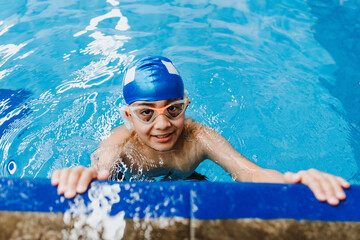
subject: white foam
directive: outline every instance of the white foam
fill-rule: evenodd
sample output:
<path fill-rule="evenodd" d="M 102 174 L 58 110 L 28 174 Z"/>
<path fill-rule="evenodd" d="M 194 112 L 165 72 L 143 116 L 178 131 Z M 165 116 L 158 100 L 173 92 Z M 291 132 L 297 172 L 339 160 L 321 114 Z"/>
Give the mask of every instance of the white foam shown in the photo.
<path fill-rule="evenodd" d="M 77 239 L 81 238 L 90 239 L 110 239 L 108 240 L 122 239 L 126 224 L 124 217 L 126 212 L 122 211 L 113 216 L 109 215 L 113 204 L 117 203 L 121 200 L 119 196 L 120 190 L 120 186 L 116 184 L 111 185 L 107 183 L 93 182 L 88 192 L 88 196 L 91 201 L 86 205 L 83 198 L 79 195 L 75 196 L 74 203 L 70 205 L 70 209 L 67 210 L 64 215 L 64 221 L 67 225 L 71 223 L 71 219 L 75 219 L 74 228 L 68 232 L 63 229 L 63 239 Z"/>

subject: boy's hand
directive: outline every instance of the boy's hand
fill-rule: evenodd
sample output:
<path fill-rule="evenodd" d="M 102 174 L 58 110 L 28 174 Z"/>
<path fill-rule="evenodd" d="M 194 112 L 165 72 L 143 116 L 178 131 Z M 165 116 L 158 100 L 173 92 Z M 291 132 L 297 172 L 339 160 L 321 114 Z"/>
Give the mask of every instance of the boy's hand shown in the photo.
<path fill-rule="evenodd" d="M 327 201 L 331 205 L 338 205 L 340 200 L 345 200 L 346 196 L 343 188 L 349 188 L 350 184 L 346 180 L 342 178 L 313 169 L 305 171 L 300 171 L 297 173 L 286 172 L 284 176 L 285 182 L 290 183 L 302 183 L 306 185 L 311 189 L 315 196 L 319 201 Z"/>
<path fill-rule="evenodd" d="M 98 172 L 92 167 L 88 168 L 81 166 L 77 166 L 73 168 L 68 168 L 54 171 L 51 180 L 52 185 L 58 186 L 58 194 L 64 194 L 65 197 L 69 199 L 74 198 L 77 193 L 84 193 L 88 188 L 91 181 L 95 179 L 102 180 L 107 180 L 109 176 L 109 172 L 107 170 Z"/>

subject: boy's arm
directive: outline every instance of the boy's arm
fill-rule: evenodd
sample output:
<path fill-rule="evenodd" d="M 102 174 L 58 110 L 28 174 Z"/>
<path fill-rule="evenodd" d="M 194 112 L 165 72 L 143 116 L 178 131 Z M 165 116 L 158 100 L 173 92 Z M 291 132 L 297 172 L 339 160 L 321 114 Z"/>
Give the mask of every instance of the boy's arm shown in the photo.
<path fill-rule="evenodd" d="M 288 172 L 284 174 L 274 170 L 261 168 L 247 159 L 234 149 L 228 141 L 214 130 L 205 126 L 199 127 L 198 135 L 200 143 L 201 142 L 204 153 L 212 160 L 222 166 L 226 171 L 230 173 L 235 180 L 239 181 L 258 182 L 281 183 L 302 183 L 308 186 L 313 192 L 316 198 L 321 201 L 326 201 L 330 204 L 337 205 L 339 201 L 345 199 L 345 194 L 342 188 L 347 188 L 350 186 L 348 182 L 342 178 L 325 173 L 312 169 L 295 173 Z"/>
<path fill-rule="evenodd" d="M 109 176 L 109 171 L 113 163 L 118 157 L 120 153 L 119 146 L 132 132 L 123 126 L 120 126 L 111 131 L 110 135 L 99 144 L 99 149 L 94 152 L 91 156 L 92 166 L 88 168 L 82 166 L 78 166 L 71 168 L 67 168 L 59 170 L 54 171 L 53 176 L 52 174 L 51 182 L 54 186 L 58 186 L 58 193 L 63 194 L 67 198 L 73 198 L 78 193 L 83 193 L 87 190 L 89 185 L 91 181 L 95 179 L 102 180 L 107 180 Z"/>
<path fill-rule="evenodd" d="M 250 161 L 233 148 L 229 142 L 222 136 L 215 131 L 215 130 L 205 126 L 201 125 L 197 134 L 197 137 L 202 146 L 202 148 L 207 157 L 224 168 L 228 172 L 233 176 L 231 177 L 237 181 L 256 182 L 261 182 L 284 183 L 283 174 L 275 170 L 267 169 L 262 168 Z"/>
<path fill-rule="evenodd" d="M 107 138 L 100 142 L 98 148 L 91 156 L 91 166 L 96 168 L 98 171 L 105 170 L 109 171 L 113 165 L 114 161 L 120 157 L 121 151 L 121 145 L 127 137 L 131 135 L 132 131 L 128 129 L 123 125 L 122 125 L 112 130 L 110 134 Z"/>

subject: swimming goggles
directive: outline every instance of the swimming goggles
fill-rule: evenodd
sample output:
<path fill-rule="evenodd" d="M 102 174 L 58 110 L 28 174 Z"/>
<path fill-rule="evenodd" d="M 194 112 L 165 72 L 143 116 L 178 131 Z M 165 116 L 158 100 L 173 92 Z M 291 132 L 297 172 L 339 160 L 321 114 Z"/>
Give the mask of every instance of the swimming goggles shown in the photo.
<path fill-rule="evenodd" d="M 172 120 L 176 119 L 182 115 L 185 111 L 187 107 L 190 102 L 190 101 L 186 96 L 186 98 L 179 100 L 173 102 L 163 107 L 159 108 L 150 107 L 145 105 L 133 106 L 128 106 L 126 107 L 126 111 L 129 115 L 130 113 L 134 116 L 139 120 L 144 123 L 148 124 L 154 121 L 155 118 L 160 115 L 164 115 L 170 119 Z"/>

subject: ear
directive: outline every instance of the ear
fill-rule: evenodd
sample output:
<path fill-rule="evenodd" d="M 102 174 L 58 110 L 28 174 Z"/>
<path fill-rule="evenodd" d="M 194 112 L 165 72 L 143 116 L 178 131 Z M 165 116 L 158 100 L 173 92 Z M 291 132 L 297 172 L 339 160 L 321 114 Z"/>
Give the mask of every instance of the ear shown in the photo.
<path fill-rule="evenodd" d="M 131 129 L 133 124 L 132 121 L 132 119 L 128 111 L 127 111 L 125 106 L 122 106 L 120 110 L 120 114 L 126 127 L 129 129 Z"/>
<path fill-rule="evenodd" d="M 125 115 L 128 120 L 131 121 L 132 121 L 132 119 L 131 115 L 129 111 L 125 111 Z"/>
<path fill-rule="evenodd" d="M 128 121 L 131 128 L 133 127 L 133 120 L 131 115 L 130 112 L 126 111 L 125 110 L 125 115 Z"/>

